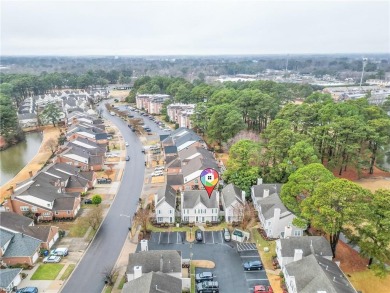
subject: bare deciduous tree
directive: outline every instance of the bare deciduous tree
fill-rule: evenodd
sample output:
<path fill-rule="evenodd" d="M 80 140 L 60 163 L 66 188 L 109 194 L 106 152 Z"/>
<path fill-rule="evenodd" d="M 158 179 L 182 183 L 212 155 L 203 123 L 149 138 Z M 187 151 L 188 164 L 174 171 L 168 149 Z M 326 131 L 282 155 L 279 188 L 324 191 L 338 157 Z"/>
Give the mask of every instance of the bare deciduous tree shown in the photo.
<path fill-rule="evenodd" d="M 100 225 L 103 220 L 103 209 L 101 205 L 97 205 L 90 210 L 86 217 L 86 220 L 88 223 L 92 228 L 92 229 L 96 231 Z"/>
<path fill-rule="evenodd" d="M 146 232 L 147 230 L 147 226 L 150 216 L 150 210 L 147 208 L 141 208 L 143 207 L 139 208 L 135 215 L 134 220 L 137 224 L 140 224 L 143 232 Z"/>
<path fill-rule="evenodd" d="M 115 280 L 119 273 L 119 269 L 116 267 L 105 266 L 102 272 L 102 273 L 104 280 L 105 284 L 106 284 L 109 286 L 113 286 L 115 282 Z"/>
<path fill-rule="evenodd" d="M 49 139 L 46 143 L 46 148 L 50 150 L 52 154 L 53 156 L 57 150 L 58 146 L 58 140 L 56 140 L 53 138 Z"/>
<path fill-rule="evenodd" d="M 240 222 L 240 225 L 243 230 L 247 229 L 248 226 L 252 219 L 254 218 L 255 214 L 253 209 L 252 206 L 247 203 L 246 202 L 244 206 L 238 205 L 240 206 L 234 206 L 233 210 L 234 220 Z"/>

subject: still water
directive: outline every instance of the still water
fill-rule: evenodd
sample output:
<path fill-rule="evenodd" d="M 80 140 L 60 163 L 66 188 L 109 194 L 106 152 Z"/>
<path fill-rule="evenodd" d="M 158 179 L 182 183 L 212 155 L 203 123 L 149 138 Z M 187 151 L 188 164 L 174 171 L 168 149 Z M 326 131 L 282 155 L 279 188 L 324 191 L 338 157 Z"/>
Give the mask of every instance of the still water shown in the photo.
<path fill-rule="evenodd" d="M 41 144 L 42 140 L 42 133 L 26 133 L 26 140 L 20 143 L 5 150 L 0 152 L 0 185 L 2 185 L 14 177 L 20 170 L 24 168 L 27 163 L 31 161 L 33 157 L 37 154 Z"/>

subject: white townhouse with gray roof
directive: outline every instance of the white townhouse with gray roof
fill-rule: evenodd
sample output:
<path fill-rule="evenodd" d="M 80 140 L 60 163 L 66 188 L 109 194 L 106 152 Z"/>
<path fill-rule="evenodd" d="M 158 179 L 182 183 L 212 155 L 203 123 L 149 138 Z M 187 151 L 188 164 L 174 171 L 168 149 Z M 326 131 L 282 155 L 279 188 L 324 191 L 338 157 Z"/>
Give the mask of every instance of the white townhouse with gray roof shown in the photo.
<path fill-rule="evenodd" d="M 310 255 L 299 259 L 286 265 L 282 269 L 287 289 L 289 293 L 355 293 L 357 292 L 336 263 L 326 258 L 319 255 L 310 254 Z"/>
<path fill-rule="evenodd" d="M 221 190 L 221 200 L 222 206 L 224 210 L 225 221 L 229 223 L 233 222 L 238 222 L 242 220 L 244 209 L 246 203 L 245 196 L 245 191 L 243 191 L 232 183 L 230 183 Z"/>
<path fill-rule="evenodd" d="M 157 223 L 175 223 L 176 197 L 176 191 L 170 186 L 166 184 L 165 188 L 159 190 L 159 192 L 155 194 L 155 214 Z"/>
<path fill-rule="evenodd" d="M 279 195 L 282 184 L 263 184 L 261 178 L 258 179 L 258 184 L 251 187 L 251 196 L 254 206 L 258 212 L 260 222 L 264 230 L 269 238 L 285 238 L 293 236 L 297 237 L 303 235 L 304 229 L 294 226 L 292 223 L 296 217 L 292 212 L 288 210 L 282 202 Z"/>
<path fill-rule="evenodd" d="M 214 222 L 218 221 L 219 209 L 219 191 L 213 191 L 210 198 L 205 190 L 194 190 L 192 191 L 185 191 L 181 193 L 181 222 L 192 222 L 199 223 Z"/>
<path fill-rule="evenodd" d="M 333 257 L 332 251 L 329 242 L 322 236 L 304 236 L 302 237 L 292 237 L 285 239 L 280 239 L 276 240 L 276 253 L 279 264 L 281 268 L 290 263 L 301 259 L 312 254 L 321 256 L 331 261 Z"/>

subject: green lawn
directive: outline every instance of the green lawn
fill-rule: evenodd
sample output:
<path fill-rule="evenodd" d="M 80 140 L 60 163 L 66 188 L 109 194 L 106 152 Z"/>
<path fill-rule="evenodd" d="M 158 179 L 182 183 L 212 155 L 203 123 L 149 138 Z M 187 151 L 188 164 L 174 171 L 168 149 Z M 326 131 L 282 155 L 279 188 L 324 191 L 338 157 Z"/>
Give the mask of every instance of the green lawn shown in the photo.
<path fill-rule="evenodd" d="M 190 270 L 191 284 L 191 291 L 190 291 L 191 293 L 195 293 L 195 264 L 194 266 L 191 262 Z"/>
<path fill-rule="evenodd" d="M 60 280 L 66 280 L 70 275 L 74 269 L 75 268 L 75 264 L 69 264 L 62 276 L 61 275 Z"/>
<path fill-rule="evenodd" d="M 125 283 L 126 278 L 124 275 L 121 279 L 121 280 L 118 286 L 118 289 L 123 289 L 123 287 Z"/>
<path fill-rule="evenodd" d="M 41 264 L 35 272 L 31 278 L 31 280 L 54 280 L 64 266 L 64 264 Z"/>
<path fill-rule="evenodd" d="M 267 241 L 263 239 L 257 230 L 258 229 L 253 229 L 252 228 L 251 233 L 253 237 L 253 240 L 258 246 L 259 253 L 260 255 L 265 268 L 273 270 L 272 260 L 272 256 L 276 255 L 276 246 L 275 241 Z M 268 247 L 270 251 L 266 252 L 264 251 L 264 247 Z"/>
<path fill-rule="evenodd" d="M 87 231 L 89 227 L 89 225 L 86 220 L 81 217 L 79 217 L 73 224 L 70 229 L 68 237 L 83 237 Z"/>

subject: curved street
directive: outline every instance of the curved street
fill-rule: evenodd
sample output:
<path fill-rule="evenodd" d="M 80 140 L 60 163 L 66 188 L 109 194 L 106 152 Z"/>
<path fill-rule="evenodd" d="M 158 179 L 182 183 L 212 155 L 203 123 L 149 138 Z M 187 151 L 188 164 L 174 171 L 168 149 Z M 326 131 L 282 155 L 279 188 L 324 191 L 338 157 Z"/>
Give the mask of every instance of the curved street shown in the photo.
<path fill-rule="evenodd" d="M 125 141 L 129 142 L 129 146 L 127 152 L 131 159 L 126 165 L 118 192 L 114 200 L 110 209 L 94 239 L 68 281 L 60 292 L 66 293 L 85 292 L 100 293 L 105 285 L 103 273 L 105 270 L 110 269 L 114 266 L 120 253 L 129 231 L 128 229 L 130 222 L 128 217 L 119 216 L 122 214 L 131 216 L 135 213 L 140 195 L 143 187 L 145 166 L 144 165 L 145 158 L 141 151 L 143 146 L 135 133 L 131 132 L 123 120 L 115 116 L 110 116 L 103 104 L 100 106 L 103 111 L 103 117 L 116 125 L 120 131 Z"/>

